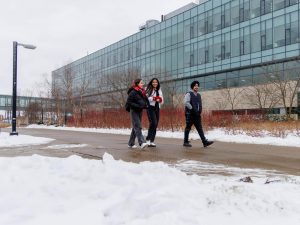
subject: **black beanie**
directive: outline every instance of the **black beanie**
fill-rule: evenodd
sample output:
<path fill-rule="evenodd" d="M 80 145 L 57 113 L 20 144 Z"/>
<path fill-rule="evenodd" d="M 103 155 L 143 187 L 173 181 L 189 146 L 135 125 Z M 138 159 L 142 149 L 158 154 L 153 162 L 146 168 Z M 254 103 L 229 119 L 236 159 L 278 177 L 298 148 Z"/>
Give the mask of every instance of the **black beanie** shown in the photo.
<path fill-rule="evenodd" d="M 191 88 L 192 90 L 193 88 L 197 83 L 199 87 L 200 85 L 198 81 L 193 81 L 190 86 Z"/>

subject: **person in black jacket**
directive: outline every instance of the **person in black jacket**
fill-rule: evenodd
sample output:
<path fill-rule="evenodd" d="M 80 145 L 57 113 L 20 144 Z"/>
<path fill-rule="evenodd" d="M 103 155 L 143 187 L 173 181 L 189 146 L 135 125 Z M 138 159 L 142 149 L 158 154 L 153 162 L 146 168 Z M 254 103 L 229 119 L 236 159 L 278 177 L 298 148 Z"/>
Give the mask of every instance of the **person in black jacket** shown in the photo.
<path fill-rule="evenodd" d="M 212 142 L 214 141 L 208 141 L 205 136 L 203 131 L 201 118 L 202 108 L 202 101 L 201 96 L 198 92 L 199 88 L 199 82 L 194 80 L 191 84 L 191 91 L 186 94 L 184 100 L 185 109 L 186 125 L 184 133 L 184 141 L 183 146 L 188 147 L 192 147 L 192 146 L 188 140 L 189 138 L 189 133 L 191 129 L 192 125 L 194 125 L 202 141 L 204 147 L 206 147 L 214 143 Z"/>
<path fill-rule="evenodd" d="M 128 147 L 131 148 L 136 148 L 135 142 L 135 138 L 137 137 L 139 145 L 140 145 L 141 149 L 143 149 L 148 146 L 148 143 L 146 142 L 142 133 L 142 128 L 141 124 L 143 109 L 146 109 L 148 106 L 146 94 L 144 89 L 143 88 L 144 83 L 143 83 L 142 79 L 135 79 L 133 82 L 133 86 L 128 90 L 128 94 L 127 103 L 126 103 L 130 108 L 130 116 L 132 125 L 132 129 L 130 137 L 128 143 Z"/>

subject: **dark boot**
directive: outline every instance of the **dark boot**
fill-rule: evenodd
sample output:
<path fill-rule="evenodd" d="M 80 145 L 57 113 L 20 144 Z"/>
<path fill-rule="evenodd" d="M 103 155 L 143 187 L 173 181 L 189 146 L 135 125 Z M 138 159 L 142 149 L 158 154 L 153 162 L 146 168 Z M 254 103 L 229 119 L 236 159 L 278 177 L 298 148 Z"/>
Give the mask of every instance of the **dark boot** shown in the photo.
<path fill-rule="evenodd" d="M 188 142 L 184 142 L 183 145 L 185 147 L 192 147 L 192 146 L 189 141 Z"/>
<path fill-rule="evenodd" d="M 215 142 L 206 140 L 203 142 L 203 146 L 206 147 L 207 147 L 214 143 Z"/>

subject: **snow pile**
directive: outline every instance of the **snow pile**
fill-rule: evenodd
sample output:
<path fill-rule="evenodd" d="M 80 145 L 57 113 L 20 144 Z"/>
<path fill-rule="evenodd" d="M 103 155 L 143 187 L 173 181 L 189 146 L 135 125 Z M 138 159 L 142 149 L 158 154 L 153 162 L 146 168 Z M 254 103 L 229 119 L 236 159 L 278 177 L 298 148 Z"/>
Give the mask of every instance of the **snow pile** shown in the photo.
<path fill-rule="evenodd" d="M 0 224 L 21 225 L 42 225 L 64 224 L 80 225 L 84 224 L 95 225 L 119 225 L 152 224 L 193 225 L 197 224 L 210 225 L 222 224 L 265 225 L 294 225 L 300 223 L 300 177 L 292 177 L 282 182 L 266 184 L 260 179 L 254 180 L 254 183 L 248 183 L 238 182 L 237 177 L 216 175 L 204 176 L 188 175 L 161 162 L 146 162 L 137 164 L 114 160 L 111 155 L 105 154 L 102 161 L 84 159 L 74 156 L 65 159 L 44 157 L 35 155 L 30 157 L 0 158 L 0 175 L 1 179 L 0 192 Z"/>
<path fill-rule="evenodd" d="M 34 145 L 45 144 L 50 142 L 54 140 L 54 139 L 40 137 L 36 137 L 25 135 L 21 135 L 19 134 L 18 136 L 12 135 L 14 136 L 10 136 L 10 134 L 6 132 L 0 132 L 0 147 L 12 147 L 23 146 Z"/>

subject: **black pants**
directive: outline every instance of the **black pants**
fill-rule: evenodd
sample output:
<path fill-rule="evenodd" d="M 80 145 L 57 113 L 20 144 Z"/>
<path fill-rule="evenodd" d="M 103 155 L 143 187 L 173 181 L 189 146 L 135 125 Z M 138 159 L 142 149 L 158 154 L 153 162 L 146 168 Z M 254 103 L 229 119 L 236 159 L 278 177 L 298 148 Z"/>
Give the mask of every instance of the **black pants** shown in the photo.
<path fill-rule="evenodd" d="M 188 142 L 190 130 L 191 130 L 192 125 L 194 125 L 203 143 L 206 141 L 206 138 L 203 131 L 201 118 L 201 114 L 188 111 L 185 112 L 186 121 L 186 125 L 184 133 L 184 141 L 185 143 Z"/>
<path fill-rule="evenodd" d="M 147 112 L 149 123 L 148 136 L 147 134 L 146 140 L 150 140 L 150 142 L 154 142 L 155 136 L 156 136 L 156 132 L 159 120 L 160 110 L 158 106 L 150 106 L 147 110 Z"/>

